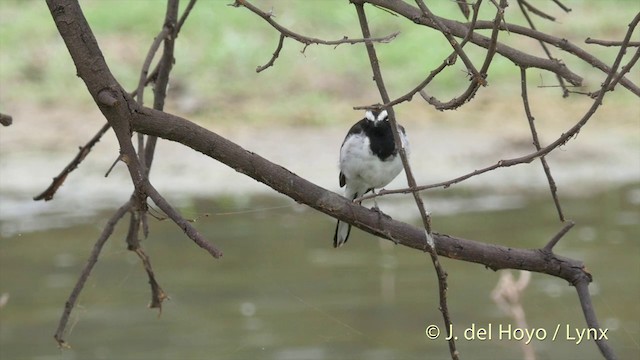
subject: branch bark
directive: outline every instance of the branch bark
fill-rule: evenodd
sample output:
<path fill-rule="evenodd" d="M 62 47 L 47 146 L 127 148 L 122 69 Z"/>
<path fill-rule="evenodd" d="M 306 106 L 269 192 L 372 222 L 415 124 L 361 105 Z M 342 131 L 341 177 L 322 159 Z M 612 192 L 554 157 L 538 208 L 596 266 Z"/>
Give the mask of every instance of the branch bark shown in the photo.
<path fill-rule="evenodd" d="M 426 252 L 428 248 L 424 230 L 408 224 L 394 220 L 389 217 L 356 204 L 341 196 L 316 185 L 298 176 L 287 169 L 271 162 L 257 154 L 249 151 L 221 136 L 187 120 L 177 116 L 147 108 L 142 108 L 133 115 L 132 129 L 138 132 L 177 142 L 225 164 L 239 172 L 252 178 L 297 201 L 335 218 L 349 222 L 362 230 L 405 246 Z M 590 276 L 580 261 L 546 253 L 539 250 L 513 248 L 464 239 L 434 232 L 434 238 L 439 255 L 454 259 L 481 264 L 494 270 L 511 268 L 544 273 L 564 279 L 571 283 L 583 276 Z"/>

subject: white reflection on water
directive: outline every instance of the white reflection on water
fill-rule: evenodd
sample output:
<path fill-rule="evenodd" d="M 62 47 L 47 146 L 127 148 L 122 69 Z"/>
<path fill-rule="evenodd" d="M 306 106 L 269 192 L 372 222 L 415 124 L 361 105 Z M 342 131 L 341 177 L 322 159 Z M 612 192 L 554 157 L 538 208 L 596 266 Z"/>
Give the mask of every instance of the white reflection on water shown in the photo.
<path fill-rule="evenodd" d="M 274 357 L 275 359 L 288 360 L 297 360 L 301 359 L 310 360 L 319 360 L 326 359 L 327 355 L 324 348 L 311 347 L 299 348 L 290 348 L 277 352 Z"/>

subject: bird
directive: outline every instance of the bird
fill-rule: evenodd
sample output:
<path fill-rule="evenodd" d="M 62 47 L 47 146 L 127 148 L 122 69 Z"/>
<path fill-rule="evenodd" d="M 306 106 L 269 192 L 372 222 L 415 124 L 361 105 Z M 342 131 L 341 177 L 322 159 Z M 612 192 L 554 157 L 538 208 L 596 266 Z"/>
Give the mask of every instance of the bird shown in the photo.
<path fill-rule="evenodd" d="M 388 119 L 388 112 L 384 110 L 366 110 L 364 118 L 355 123 L 348 132 L 341 146 L 339 162 L 340 173 L 339 178 L 340 188 L 345 187 L 343 196 L 352 201 L 375 189 L 382 188 L 390 183 L 404 168 L 394 139 L 391 125 Z M 338 219 L 334 236 L 334 249 L 344 245 L 348 239 L 352 225 Z M 405 153 L 409 155 L 409 142 L 404 127 L 398 125 L 398 131 Z"/>

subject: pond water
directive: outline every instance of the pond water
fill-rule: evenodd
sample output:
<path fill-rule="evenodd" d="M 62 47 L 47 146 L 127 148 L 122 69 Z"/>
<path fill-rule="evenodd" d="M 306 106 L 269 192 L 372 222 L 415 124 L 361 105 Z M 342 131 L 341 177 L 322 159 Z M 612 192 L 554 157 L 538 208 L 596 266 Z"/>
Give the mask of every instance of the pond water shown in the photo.
<path fill-rule="evenodd" d="M 341 249 L 332 249 L 333 219 L 281 197 L 252 196 L 241 202 L 231 196 L 187 201 L 180 211 L 196 220 L 196 227 L 226 253 L 217 261 L 187 239 L 172 222 L 151 219 L 151 236 L 142 243 L 153 263 L 158 280 L 171 299 L 165 302 L 161 313 L 146 308 L 150 295 L 146 276 L 138 258 L 127 250 L 124 241 L 127 220 L 123 221 L 105 247 L 70 319 L 70 331 L 65 338 L 73 348 L 60 351 L 52 338 L 65 301 L 110 213 L 106 212 L 51 229 L 32 232 L 3 232 L 0 250 L 0 359 L 447 359 L 449 350 L 443 338 L 429 340 L 424 329 L 431 324 L 443 327 L 438 305 L 437 283 L 431 261 L 425 254 L 383 241 L 355 229 L 349 242 Z M 587 197 L 564 200 L 565 213 L 578 224 L 556 247 L 556 253 L 584 260 L 595 279 L 590 287 L 599 320 L 620 359 L 636 359 L 640 353 L 640 209 L 640 185 L 634 184 Z M 488 201 L 469 192 L 425 193 L 432 202 L 460 204 L 459 209 L 478 209 L 433 216 L 436 231 L 510 247 L 541 248 L 561 227 L 548 195 L 531 195 L 493 207 L 475 206 Z M 490 294 L 501 275 L 481 266 L 442 258 L 449 277 L 449 309 L 458 334 L 471 327 L 492 329 L 493 339 L 457 340 L 462 359 L 517 359 L 523 357 L 519 341 L 499 338 L 498 328 L 517 325 L 494 304 Z M 596 359 L 600 356 L 594 342 L 567 339 L 566 330 L 586 327 L 574 288 L 562 280 L 534 273 L 522 301 L 530 328 L 545 329 L 548 338 L 531 341 L 538 359 Z M 550 338 L 558 325 L 562 330 L 555 341 Z M 392 199 L 384 209 L 393 209 Z M 397 202 L 396 207 L 412 206 Z"/>

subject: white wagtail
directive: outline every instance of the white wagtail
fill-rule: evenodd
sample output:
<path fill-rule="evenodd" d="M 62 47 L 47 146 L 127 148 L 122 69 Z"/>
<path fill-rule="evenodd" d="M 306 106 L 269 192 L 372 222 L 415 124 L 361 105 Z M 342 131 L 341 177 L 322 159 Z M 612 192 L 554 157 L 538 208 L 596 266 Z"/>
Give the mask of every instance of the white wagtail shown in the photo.
<path fill-rule="evenodd" d="M 364 118 L 353 125 L 344 139 L 340 152 L 340 168 L 339 183 L 341 188 L 346 185 L 344 197 L 354 200 L 375 189 L 384 187 L 392 181 L 402 170 L 403 166 L 394 141 L 391 125 L 388 120 L 387 111 L 367 110 Z M 336 227 L 334 238 L 334 247 L 339 247 L 346 243 L 352 226 L 346 222 L 338 221 Z M 409 154 L 409 143 L 403 127 L 398 125 L 398 130 L 405 152 Z"/>

